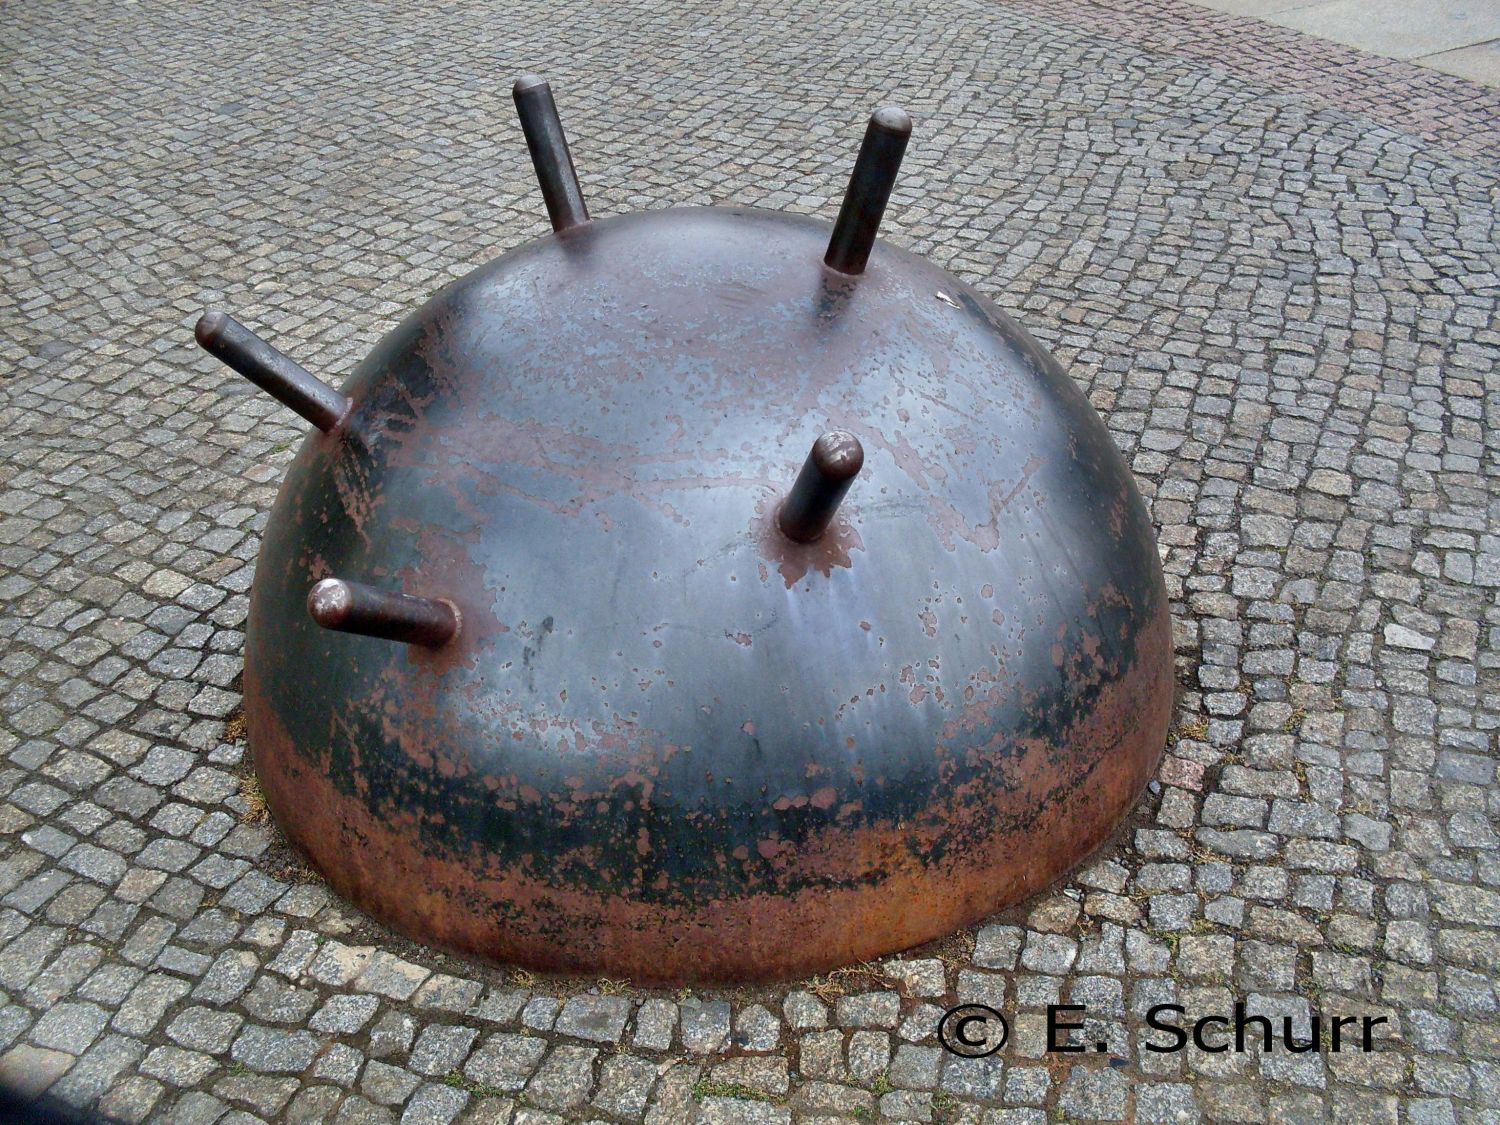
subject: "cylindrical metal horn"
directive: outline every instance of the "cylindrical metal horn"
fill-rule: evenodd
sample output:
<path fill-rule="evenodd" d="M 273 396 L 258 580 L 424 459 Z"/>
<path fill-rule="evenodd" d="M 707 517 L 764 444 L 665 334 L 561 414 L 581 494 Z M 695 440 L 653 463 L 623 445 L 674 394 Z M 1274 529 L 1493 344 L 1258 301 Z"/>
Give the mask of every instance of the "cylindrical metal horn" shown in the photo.
<path fill-rule="evenodd" d="M 441 647 L 458 634 L 461 619 L 454 606 L 445 600 L 424 598 L 380 590 L 366 585 L 329 577 L 312 586 L 307 599 L 308 612 L 315 622 L 324 628 L 386 639 L 433 648 Z"/>
<path fill-rule="evenodd" d="M 513 97 L 554 232 L 559 232 L 590 222 L 589 216 L 579 185 L 567 142 L 548 82 L 539 76 L 527 75 L 516 80 L 513 87 Z"/>
<path fill-rule="evenodd" d="M 823 434 L 815 442 L 790 492 L 778 511 L 777 520 L 782 532 L 797 542 L 812 542 L 822 535 L 832 520 L 839 504 L 863 466 L 864 452 L 858 439 L 848 432 L 835 430 Z"/>
<path fill-rule="evenodd" d="M 348 413 L 351 400 L 312 375 L 291 359 L 223 312 L 211 311 L 201 315 L 195 330 L 196 341 L 206 350 L 322 431 L 329 432 L 336 428 Z"/>
<path fill-rule="evenodd" d="M 825 265 L 842 273 L 856 275 L 864 271 L 912 130 L 911 118 L 903 109 L 883 106 L 871 116 L 825 257 Z"/>

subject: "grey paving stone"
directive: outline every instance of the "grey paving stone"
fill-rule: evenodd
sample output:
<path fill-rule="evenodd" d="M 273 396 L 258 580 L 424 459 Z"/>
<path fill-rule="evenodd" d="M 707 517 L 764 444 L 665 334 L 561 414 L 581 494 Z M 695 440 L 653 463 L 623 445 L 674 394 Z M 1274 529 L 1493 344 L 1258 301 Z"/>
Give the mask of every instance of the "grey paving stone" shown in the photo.
<path fill-rule="evenodd" d="M 299 1073 L 310 1065 L 320 1046 L 318 1039 L 306 1031 L 290 1031 L 247 1024 L 235 1038 L 230 1054 L 235 1061 L 261 1073 Z"/>
<path fill-rule="evenodd" d="M 679 1005 L 680 1032 L 682 1045 L 686 1050 L 695 1054 L 711 1054 L 725 1049 L 729 1044 L 731 1029 L 731 1007 L 726 1001 L 710 1001 L 688 1000 Z"/>
<path fill-rule="evenodd" d="M 797 1031 L 823 1028 L 827 1026 L 828 1018 L 828 1010 L 826 1005 L 816 997 L 806 991 L 796 990 L 788 995 L 783 1005 L 783 1011 L 789 1027 Z"/>
<path fill-rule="evenodd" d="M 334 1043 L 317 1056 L 309 1073 L 312 1078 L 332 1082 L 344 1087 L 353 1086 L 366 1061 L 365 1056 L 358 1050 L 344 1043 Z"/>
<path fill-rule="evenodd" d="M 416 1031 L 416 1021 L 411 1015 L 398 1011 L 392 1010 L 384 1013 L 372 1028 L 369 1037 L 368 1052 L 372 1057 L 387 1058 L 406 1054 L 411 1048 Z"/>
<path fill-rule="evenodd" d="M 165 1034 L 174 1042 L 186 1048 L 210 1054 L 226 1052 L 245 1019 L 236 1013 L 200 1007 L 192 1007 L 183 1010 L 168 1023 Z"/>
<path fill-rule="evenodd" d="M 628 1055 L 614 1055 L 604 1058 L 601 1064 L 597 1091 L 591 1103 L 594 1108 L 605 1114 L 632 1120 L 640 1119 L 644 1114 L 658 1077 L 656 1065 L 648 1060 Z"/>
<path fill-rule="evenodd" d="M 584 996 L 571 997 L 565 1002 L 555 1021 L 554 1030 L 563 1035 L 603 1043 L 617 1043 L 621 1038 L 632 1007 L 630 1000 L 622 996 Z"/>
<path fill-rule="evenodd" d="M 464 1077 L 485 1086 L 504 1091 L 519 1091 L 525 1086 L 546 1052 L 549 1044 L 540 1038 L 503 1033 L 497 1033 L 486 1038 L 480 1046 L 469 1058 L 463 1069 Z"/>
<path fill-rule="evenodd" d="M 845 1027 L 861 1027 L 892 1028 L 898 1023 L 900 1012 L 900 996 L 894 992 L 875 992 L 839 997 L 835 1004 L 835 1011 L 838 1024 Z"/>
<path fill-rule="evenodd" d="M 663 1051 L 670 1049 L 678 1022 L 678 1007 L 672 1001 L 655 997 L 644 1000 L 637 1010 L 632 1041 L 635 1047 L 646 1050 Z"/>
<path fill-rule="evenodd" d="M 399 1105 L 405 1102 L 419 1084 L 419 1079 L 405 1070 L 376 1060 L 372 1060 L 366 1064 L 360 1079 L 360 1091 L 375 1103 L 383 1105 Z"/>
<path fill-rule="evenodd" d="M 459 1067 L 467 1057 L 479 1033 L 476 1029 L 458 1026 L 435 1025 L 424 1028 L 419 1034 L 409 1060 L 410 1068 L 420 1074 L 436 1076 L 445 1075 Z"/>
<path fill-rule="evenodd" d="M 351 1035 L 357 1032 L 372 1018 L 380 1002 L 378 997 L 367 995 L 335 995 L 330 997 L 309 1021 L 309 1027 L 316 1031 L 328 1032 Z"/>
<path fill-rule="evenodd" d="M 62 1003 L 48 1009 L 31 1029 L 30 1038 L 37 1046 L 77 1055 L 82 1054 L 101 1034 L 109 1020 L 108 1012 L 96 1005 L 89 1003 Z"/>
<path fill-rule="evenodd" d="M 781 1028 L 780 1020 L 761 1004 L 753 1004 L 737 1013 L 734 1019 L 733 1041 L 735 1046 L 751 1052 L 767 1052 L 775 1050 L 780 1040 Z"/>
<path fill-rule="evenodd" d="M 448 1125 L 457 1118 L 469 1101 L 469 1095 L 466 1091 L 448 1086 L 428 1083 L 419 1088 L 408 1102 L 401 1119 L 402 1125 Z"/>
<path fill-rule="evenodd" d="M 594 1085 L 594 1065 L 599 1053 L 597 1049 L 560 1045 L 551 1050 L 525 1087 L 525 1096 L 529 1102 L 544 1109 L 563 1111 L 582 1105 L 589 1097 Z"/>
<path fill-rule="evenodd" d="M 309 990 L 291 986 L 272 975 L 259 976 L 250 990 L 239 1001 L 252 1018 L 270 1023 L 301 1024 L 319 1003 L 317 994 Z"/>
<path fill-rule="evenodd" d="M 37 1097 L 49 1091 L 77 1062 L 76 1057 L 68 1052 L 25 1044 L 10 1048 L 0 1056 L 0 1076 L 9 1088 L 22 1097 Z"/>

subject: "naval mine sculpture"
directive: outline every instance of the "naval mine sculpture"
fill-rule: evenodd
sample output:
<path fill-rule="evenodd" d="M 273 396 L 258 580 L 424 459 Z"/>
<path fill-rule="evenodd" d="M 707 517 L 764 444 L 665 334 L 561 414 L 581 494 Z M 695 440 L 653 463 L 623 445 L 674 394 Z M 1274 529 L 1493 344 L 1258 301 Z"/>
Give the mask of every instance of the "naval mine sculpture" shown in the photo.
<path fill-rule="evenodd" d="M 593 219 L 586 206 L 547 82 L 528 76 L 513 91 L 552 229 L 443 289 L 389 333 L 336 391 L 220 311 L 197 323 L 198 342 L 310 423 L 264 532 L 247 623 L 244 692 L 250 754 L 274 819 L 337 891 L 400 931 L 440 947 L 532 968 L 653 982 L 750 980 L 805 974 L 923 944 L 1043 889 L 1105 840 L 1152 777 L 1167 733 L 1173 681 L 1168 602 L 1151 525 L 1130 473 L 1085 396 L 1033 339 L 968 283 L 876 237 L 912 127 L 907 113 L 886 107 L 871 117 L 836 221 L 745 207 L 683 207 Z"/>

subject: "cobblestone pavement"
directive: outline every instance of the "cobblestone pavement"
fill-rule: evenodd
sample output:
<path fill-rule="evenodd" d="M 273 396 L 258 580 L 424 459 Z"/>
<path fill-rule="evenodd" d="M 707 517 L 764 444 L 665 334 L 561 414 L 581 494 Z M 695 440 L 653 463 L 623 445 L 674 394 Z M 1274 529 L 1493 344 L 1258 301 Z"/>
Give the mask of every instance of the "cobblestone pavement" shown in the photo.
<path fill-rule="evenodd" d="M 18 3 L 0 9 L 0 224 L 0 1074 L 126 1121 L 946 1121 L 1500 1121 L 1496 728 L 1500 721 L 1500 497 L 1496 213 L 1500 99 L 1474 85 L 1168 0 L 956 0 L 887 12 L 857 3 L 686 6 L 645 0 L 584 11 L 533 3 L 187 5 Z M 546 228 L 508 96 L 509 77 L 534 68 L 552 76 L 594 212 L 729 201 L 832 215 L 866 113 L 880 101 L 904 102 L 919 122 L 887 232 L 991 293 L 1061 357 L 1104 415 L 1151 499 L 1174 599 L 1181 691 L 1172 747 L 1135 821 L 1083 869 L 1041 898 L 928 950 L 810 982 L 731 992 L 639 992 L 623 982 L 549 980 L 445 957 L 391 936 L 339 902 L 281 845 L 248 784 L 237 716 L 243 626 L 259 531 L 304 425 L 192 347 L 191 322 L 205 305 L 232 308 L 315 371 L 336 379 L 430 290 Z M 1387 1016 L 1371 1052 L 1150 1053 L 1141 1014 L 1162 1001 L 1217 1014 L 1238 1000 L 1310 1031 L 1310 1012 Z M 946 1056 L 933 1038 L 940 1010 L 964 999 L 1009 1011 L 1013 1040 L 989 1061 Z M 1058 999 L 1090 1005 L 1085 1055 L 1043 1054 L 1041 1012 Z"/>

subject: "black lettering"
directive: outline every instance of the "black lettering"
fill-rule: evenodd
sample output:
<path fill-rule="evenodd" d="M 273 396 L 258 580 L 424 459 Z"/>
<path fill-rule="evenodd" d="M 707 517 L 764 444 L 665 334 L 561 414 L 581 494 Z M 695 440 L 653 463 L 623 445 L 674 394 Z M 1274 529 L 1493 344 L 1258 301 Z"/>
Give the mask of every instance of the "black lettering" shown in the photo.
<path fill-rule="evenodd" d="M 1185 1014 L 1185 1008 L 1176 1004 L 1162 1004 L 1151 1007 L 1146 1014 L 1146 1023 L 1152 1030 L 1165 1032 L 1175 1038 L 1173 1043 L 1163 1046 L 1148 1041 L 1145 1045 L 1147 1050 L 1158 1053 L 1169 1053 L 1182 1050 L 1187 1042 L 1188 1035 L 1181 1027 L 1169 1022 L 1161 1022 L 1158 1018 L 1161 1013 L 1170 1013 L 1180 1016 Z"/>
<path fill-rule="evenodd" d="M 1336 1018 L 1332 1029 L 1330 1052 L 1337 1053 L 1341 1050 L 1341 1030 L 1347 1024 L 1358 1024 L 1358 1018 L 1353 1016 L 1342 1016 Z"/>
<path fill-rule="evenodd" d="M 1286 1049 L 1291 1053 L 1305 1053 L 1314 1050 L 1318 1047 L 1321 1034 L 1321 1022 L 1319 1014 L 1312 1014 L 1310 1024 L 1310 1036 L 1308 1040 L 1300 1043 L 1295 1039 L 1292 1017 L 1283 1017 L 1283 1032 Z"/>
<path fill-rule="evenodd" d="M 1372 1051 L 1372 1030 L 1375 1025 L 1389 1023 L 1389 1018 L 1384 1016 L 1376 1017 L 1364 1016 L 1363 1021 L 1363 1050 L 1367 1053 Z"/>
<path fill-rule="evenodd" d="M 1082 1029 L 1084 1025 L 1080 1023 L 1059 1023 L 1056 1018 L 1059 1012 L 1086 1012 L 1085 1006 L 1072 1004 L 1064 1005 L 1053 1005 L 1049 1004 L 1047 1008 L 1047 1048 L 1048 1052 L 1071 1053 L 1083 1052 L 1084 1048 L 1080 1045 L 1057 1042 L 1057 1031 L 1067 1032 Z"/>
<path fill-rule="evenodd" d="M 1195 1023 L 1193 1029 L 1193 1039 L 1196 1046 L 1206 1053 L 1223 1053 L 1229 1050 L 1228 1041 L 1217 1046 L 1210 1046 L 1203 1037 L 1204 1030 L 1210 1024 L 1218 1024 L 1228 1028 L 1230 1023 L 1228 1018 L 1220 1016 L 1204 1016 Z"/>
<path fill-rule="evenodd" d="M 1245 1035 L 1246 1026 L 1251 1023 L 1259 1023 L 1263 1029 L 1262 1036 L 1262 1050 L 1270 1054 L 1274 1048 L 1274 1035 L 1270 1021 L 1262 1016 L 1247 1016 L 1243 1002 L 1236 1002 L 1235 1007 L 1234 1031 L 1235 1035 L 1235 1048 L 1238 1053 L 1245 1053 L 1247 1049 Z"/>
<path fill-rule="evenodd" d="M 966 1015 L 956 1023 L 954 1030 L 955 1038 L 965 1046 L 974 1047 L 981 1047 L 987 1045 L 984 1037 L 977 1039 L 972 1039 L 967 1036 L 966 1031 L 968 1026 L 975 1023 L 985 1024 L 989 1021 L 985 1015 Z"/>

